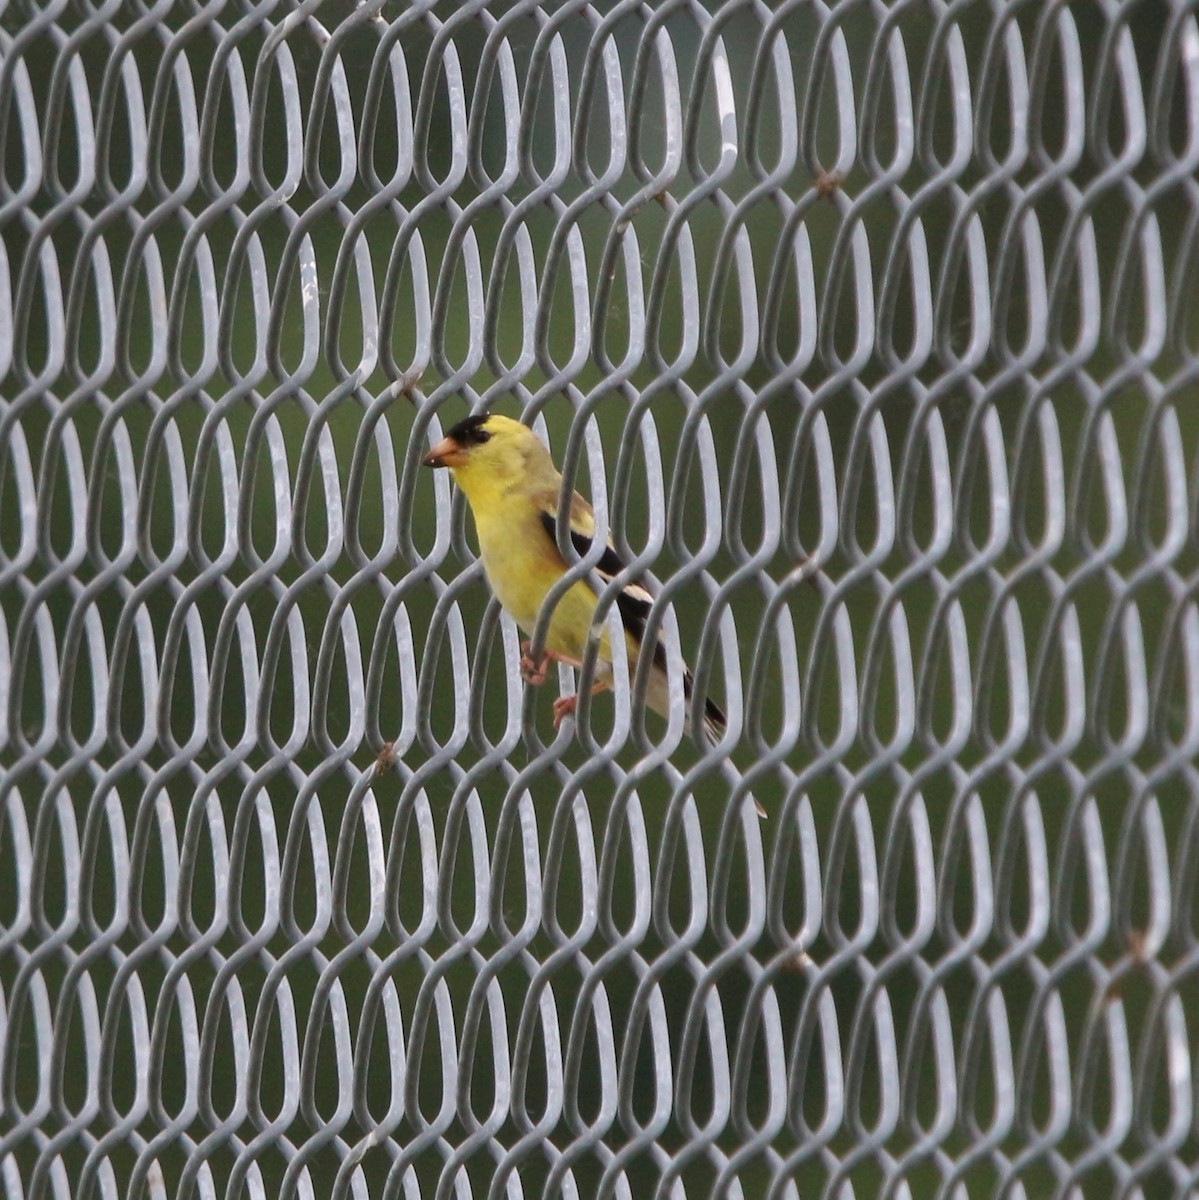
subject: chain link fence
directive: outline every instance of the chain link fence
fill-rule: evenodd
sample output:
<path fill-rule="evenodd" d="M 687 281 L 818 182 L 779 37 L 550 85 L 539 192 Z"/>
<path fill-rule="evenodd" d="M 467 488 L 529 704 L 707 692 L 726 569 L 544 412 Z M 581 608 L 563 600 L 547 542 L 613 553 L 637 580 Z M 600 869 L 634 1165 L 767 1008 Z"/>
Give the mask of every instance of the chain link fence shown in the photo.
<path fill-rule="evenodd" d="M 462 3 L 29 0 L 0 9 L 0 1185 L 4 1197 L 231 1197 L 1161 1197 L 1199 1194 L 1196 1078 L 1199 839 L 1199 315 L 1199 17 L 1191 0 L 781 0 Z M 549 706 L 574 673 L 525 689 L 515 628 L 488 596 L 462 499 L 419 458 L 447 426 L 484 407 L 528 419 L 658 600 L 651 621 L 730 716 L 717 747 L 631 703 L 628 680 L 554 731 Z"/>

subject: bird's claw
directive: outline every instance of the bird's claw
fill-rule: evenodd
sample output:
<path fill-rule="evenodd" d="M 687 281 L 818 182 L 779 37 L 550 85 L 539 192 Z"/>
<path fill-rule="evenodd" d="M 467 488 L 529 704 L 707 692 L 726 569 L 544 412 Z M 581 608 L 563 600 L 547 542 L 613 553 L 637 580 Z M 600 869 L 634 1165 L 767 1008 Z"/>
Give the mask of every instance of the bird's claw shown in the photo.
<path fill-rule="evenodd" d="M 523 681 L 532 686 L 538 686 L 544 683 L 547 677 L 547 668 L 551 658 L 548 654 L 543 654 L 540 661 L 533 658 L 531 652 L 532 648 L 531 643 L 526 641 L 521 646 L 520 672 Z"/>
<path fill-rule="evenodd" d="M 578 695 L 561 696 L 553 702 L 553 725 L 556 730 L 566 717 L 574 715 L 577 709 Z"/>

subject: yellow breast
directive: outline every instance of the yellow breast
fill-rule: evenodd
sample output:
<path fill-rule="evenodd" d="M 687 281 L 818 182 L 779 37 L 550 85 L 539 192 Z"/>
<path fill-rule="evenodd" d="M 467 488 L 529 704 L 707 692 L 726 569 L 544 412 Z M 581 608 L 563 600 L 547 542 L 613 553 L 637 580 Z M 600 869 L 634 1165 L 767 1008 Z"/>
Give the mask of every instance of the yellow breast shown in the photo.
<path fill-rule="evenodd" d="M 477 517 L 480 551 L 488 581 L 504 608 L 527 635 L 532 634 L 542 605 L 552 586 L 561 578 L 565 565 L 556 547 L 548 541 L 539 516 L 534 511 L 529 517 L 516 521 L 498 519 L 490 514 Z M 549 628 L 546 648 L 557 657 L 573 662 L 581 660 L 594 616 L 596 599 L 587 582 L 579 581 L 556 604 Z M 607 658 L 605 636 L 600 647 L 601 657 Z"/>

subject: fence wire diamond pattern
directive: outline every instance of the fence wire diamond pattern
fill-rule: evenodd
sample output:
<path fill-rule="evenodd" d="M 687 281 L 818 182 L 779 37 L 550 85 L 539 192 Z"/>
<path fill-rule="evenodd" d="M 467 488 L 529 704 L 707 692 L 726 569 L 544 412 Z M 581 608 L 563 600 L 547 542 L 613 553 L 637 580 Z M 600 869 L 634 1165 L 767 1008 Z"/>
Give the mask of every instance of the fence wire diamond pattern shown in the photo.
<path fill-rule="evenodd" d="M 0 1189 L 5 1197 L 750 1197 L 1179 1196 L 1199 1193 L 1195 1073 L 1199 808 L 1199 315 L 1199 18 L 1192 3 L 953 0 L 608 3 L 52 2 L 0 8 Z M 555 732 L 548 708 L 572 671 L 535 690 L 519 683 L 517 630 L 488 597 L 463 501 L 419 460 L 445 426 L 486 407 L 530 420 L 637 573 L 659 587 L 652 623 L 729 713 L 729 736 L 710 749 L 678 718 L 643 717 L 626 681 Z"/>

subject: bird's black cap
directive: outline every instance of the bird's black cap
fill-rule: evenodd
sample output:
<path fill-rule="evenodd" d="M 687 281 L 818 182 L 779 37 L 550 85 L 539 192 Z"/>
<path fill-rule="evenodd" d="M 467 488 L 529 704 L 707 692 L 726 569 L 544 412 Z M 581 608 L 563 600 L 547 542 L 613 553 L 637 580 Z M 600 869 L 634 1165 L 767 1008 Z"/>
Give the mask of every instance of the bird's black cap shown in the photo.
<path fill-rule="evenodd" d="M 490 440 L 490 434 L 485 428 L 486 423 L 489 418 L 490 414 L 485 412 L 470 416 L 458 423 L 447 431 L 447 437 L 462 446 L 477 444 L 482 444 Z"/>

